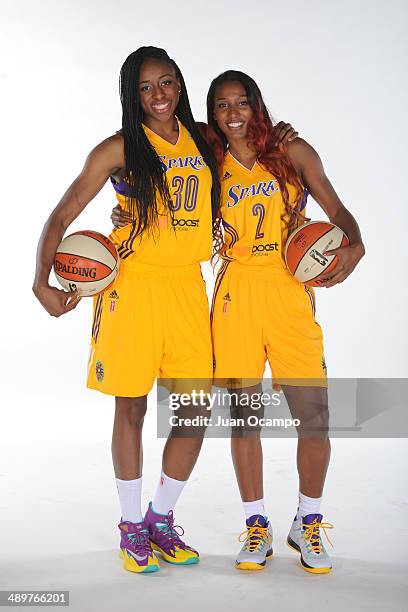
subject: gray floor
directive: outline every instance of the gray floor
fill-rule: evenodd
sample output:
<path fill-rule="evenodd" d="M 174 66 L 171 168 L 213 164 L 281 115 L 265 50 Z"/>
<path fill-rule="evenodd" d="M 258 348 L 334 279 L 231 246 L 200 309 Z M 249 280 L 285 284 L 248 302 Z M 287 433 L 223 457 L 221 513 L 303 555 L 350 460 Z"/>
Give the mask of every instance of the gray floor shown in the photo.
<path fill-rule="evenodd" d="M 335 570 L 329 575 L 310 575 L 302 570 L 296 554 L 285 545 L 285 539 L 296 505 L 295 440 L 266 440 L 264 444 L 265 496 L 275 535 L 275 555 L 263 572 L 249 573 L 235 570 L 233 562 L 239 547 L 237 536 L 244 528 L 242 511 L 229 455 L 228 440 L 207 440 L 196 469 L 177 506 L 175 520 L 185 528 L 187 541 L 200 550 L 201 563 L 192 567 L 174 567 L 163 563 L 160 572 L 147 577 L 124 572 L 118 554 L 118 507 L 110 457 L 110 439 L 111 414 L 91 410 L 76 436 L 65 430 L 63 421 L 54 425 L 54 440 L 44 433 L 42 438 L 30 438 L 30 427 L 26 427 L 17 441 L 1 432 L 0 511 L 0 589 L 64 589 L 70 591 L 70 609 L 78 611 L 139 611 L 144 604 L 150 610 L 249 610 L 270 606 L 279 611 L 312 609 L 317 612 L 331 610 L 405 610 L 408 596 L 406 551 L 408 542 L 406 469 L 408 446 L 405 440 L 333 440 L 331 468 L 328 475 L 323 506 L 324 519 L 336 527 L 328 533 L 335 547 L 329 548 Z M 158 478 L 162 441 L 155 438 L 152 419 L 147 421 L 145 439 L 144 504 L 152 497 Z M 98 414 L 98 428 L 90 425 Z M 72 409 L 70 416 L 78 419 L 77 411 Z"/>
<path fill-rule="evenodd" d="M 115 550 L 110 550 L 44 558 L 31 562 L 21 559 L 6 563 L 8 568 L 2 567 L 2 579 L 9 587 L 32 589 L 40 588 L 70 590 L 70 608 L 79 611 L 127 611 L 145 606 L 152 610 L 251 610 L 270 605 L 279 610 L 401 610 L 406 610 L 406 592 L 407 571 L 403 566 L 371 561 L 351 560 L 335 557 L 335 570 L 332 574 L 319 576 L 307 574 L 300 568 L 296 558 L 279 543 L 277 554 L 264 571 L 257 573 L 239 572 L 232 567 L 231 558 L 227 555 L 203 554 L 203 559 L 197 567 L 179 568 L 163 564 L 159 573 L 148 576 L 137 576 L 123 571 Z"/>

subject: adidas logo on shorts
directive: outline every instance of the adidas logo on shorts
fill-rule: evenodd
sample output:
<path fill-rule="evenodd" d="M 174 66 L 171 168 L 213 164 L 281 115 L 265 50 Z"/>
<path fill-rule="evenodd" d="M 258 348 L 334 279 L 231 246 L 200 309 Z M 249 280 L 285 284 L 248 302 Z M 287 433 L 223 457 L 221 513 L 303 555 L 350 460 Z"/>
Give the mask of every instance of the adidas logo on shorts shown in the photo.
<path fill-rule="evenodd" d="M 109 298 L 113 300 L 117 300 L 119 299 L 119 295 L 117 294 L 116 290 L 114 290 L 109 294 Z"/>
<path fill-rule="evenodd" d="M 226 293 L 223 299 L 224 300 L 223 309 L 223 314 L 227 314 L 229 302 L 231 302 L 231 299 L 228 291 L 227 294 Z"/>

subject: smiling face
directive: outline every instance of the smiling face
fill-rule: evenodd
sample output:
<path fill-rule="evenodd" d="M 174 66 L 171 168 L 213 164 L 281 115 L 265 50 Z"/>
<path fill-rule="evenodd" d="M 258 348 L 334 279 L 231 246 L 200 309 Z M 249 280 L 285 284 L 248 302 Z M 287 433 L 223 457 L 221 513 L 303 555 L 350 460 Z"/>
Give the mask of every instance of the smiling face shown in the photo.
<path fill-rule="evenodd" d="M 172 119 L 179 100 L 179 94 L 180 84 L 176 77 L 174 68 L 168 63 L 164 61 L 153 59 L 148 59 L 141 65 L 139 80 L 139 93 L 141 106 L 144 114 L 144 122 L 147 125 L 157 122 L 166 122 Z"/>
<path fill-rule="evenodd" d="M 214 112 L 214 116 L 219 128 L 223 132 L 229 143 L 235 140 L 247 139 L 248 123 L 253 115 L 253 111 L 249 103 L 245 88 L 239 81 L 225 81 L 217 86 L 215 91 Z"/>

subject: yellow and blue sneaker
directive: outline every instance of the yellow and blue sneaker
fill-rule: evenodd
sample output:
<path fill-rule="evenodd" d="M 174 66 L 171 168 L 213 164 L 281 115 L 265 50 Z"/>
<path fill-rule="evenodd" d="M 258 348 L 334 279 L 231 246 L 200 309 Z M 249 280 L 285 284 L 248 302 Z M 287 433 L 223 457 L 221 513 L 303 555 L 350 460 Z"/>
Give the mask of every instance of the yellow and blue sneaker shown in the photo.
<path fill-rule="evenodd" d="M 243 546 L 236 559 L 236 568 L 242 570 L 247 570 L 254 571 L 264 569 L 266 562 L 273 554 L 272 544 L 273 536 L 272 528 L 267 518 L 261 515 L 254 515 L 246 520 L 247 529 L 241 533 L 238 539 L 240 542 L 244 542 Z"/>
<path fill-rule="evenodd" d="M 291 548 L 300 553 L 300 558 L 301 564 L 304 570 L 315 574 L 329 573 L 332 569 L 332 564 L 321 540 L 320 529 L 323 530 L 328 541 L 332 545 L 326 533 L 326 529 L 332 529 L 333 525 L 329 523 L 322 523 L 322 514 L 310 514 L 303 517 L 295 517 L 287 539 L 287 543 Z"/>
<path fill-rule="evenodd" d="M 154 552 L 153 552 L 149 538 L 149 533 L 144 524 L 144 522 L 134 523 L 127 521 L 122 521 L 118 526 L 121 532 L 120 555 L 124 562 L 124 569 L 137 573 L 151 573 L 159 570 L 159 562 Z"/>

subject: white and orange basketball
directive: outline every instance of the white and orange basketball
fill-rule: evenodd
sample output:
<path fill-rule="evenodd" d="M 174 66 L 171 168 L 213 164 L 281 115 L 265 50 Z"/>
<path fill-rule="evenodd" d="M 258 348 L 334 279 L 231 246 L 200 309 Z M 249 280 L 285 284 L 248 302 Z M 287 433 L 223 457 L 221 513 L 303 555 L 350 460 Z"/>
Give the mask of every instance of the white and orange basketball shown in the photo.
<path fill-rule="evenodd" d="M 287 266 L 296 279 L 305 284 L 311 286 L 318 286 L 325 282 L 321 279 L 334 269 L 338 261 L 338 257 L 334 255 L 323 255 L 327 251 L 349 245 L 349 240 L 345 233 L 338 227 L 330 222 L 316 221 L 311 221 L 297 228 L 288 238 L 285 251 L 285 258 Z"/>
<path fill-rule="evenodd" d="M 102 234 L 94 231 L 79 231 L 64 238 L 57 249 L 54 260 L 54 272 L 59 283 L 67 290 L 77 290 L 80 296 L 92 296 L 106 289 L 114 280 L 119 270 L 120 259 L 113 243 Z"/>

